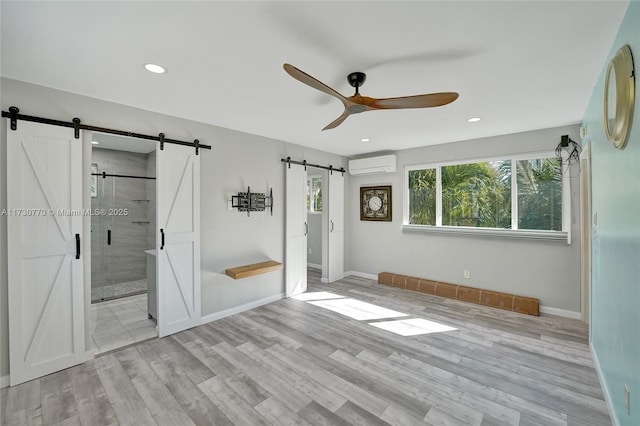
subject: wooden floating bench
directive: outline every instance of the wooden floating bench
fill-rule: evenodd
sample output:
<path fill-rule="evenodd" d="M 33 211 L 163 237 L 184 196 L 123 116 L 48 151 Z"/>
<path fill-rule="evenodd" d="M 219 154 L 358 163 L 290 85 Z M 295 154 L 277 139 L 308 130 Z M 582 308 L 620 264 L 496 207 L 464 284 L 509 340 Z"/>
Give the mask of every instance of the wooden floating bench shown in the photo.
<path fill-rule="evenodd" d="M 269 272 L 283 269 L 283 264 L 275 261 L 267 261 L 253 264 L 226 269 L 226 274 L 230 277 L 235 279 L 239 279 L 253 276 Z"/>
<path fill-rule="evenodd" d="M 453 284 L 440 282 L 384 272 L 378 273 L 378 283 L 386 285 L 453 299 L 512 311 L 532 315 L 539 316 L 539 299 L 469 287 Z"/>

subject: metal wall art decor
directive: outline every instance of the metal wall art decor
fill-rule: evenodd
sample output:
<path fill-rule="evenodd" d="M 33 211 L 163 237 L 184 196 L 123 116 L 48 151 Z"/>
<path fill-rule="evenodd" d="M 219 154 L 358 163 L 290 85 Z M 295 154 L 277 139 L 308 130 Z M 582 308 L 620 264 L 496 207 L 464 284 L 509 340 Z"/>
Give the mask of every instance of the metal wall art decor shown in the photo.
<path fill-rule="evenodd" d="M 232 196 L 232 208 L 236 208 L 241 212 L 247 212 L 247 216 L 250 216 L 250 212 L 255 211 L 264 211 L 269 208 L 272 216 L 273 214 L 273 199 L 272 190 L 271 188 L 268 196 L 263 193 L 252 193 L 249 186 L 246 192 L 240 192 L 236 195 Z"/>

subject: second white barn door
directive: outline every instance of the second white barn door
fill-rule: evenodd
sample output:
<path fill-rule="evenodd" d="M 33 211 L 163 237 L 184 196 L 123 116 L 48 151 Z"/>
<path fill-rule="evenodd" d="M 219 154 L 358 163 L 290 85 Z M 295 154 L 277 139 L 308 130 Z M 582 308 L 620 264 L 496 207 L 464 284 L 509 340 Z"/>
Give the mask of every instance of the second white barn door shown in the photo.
<path fill-rule="evenodd" d="M 17 130 L 12 130 L 7 122 L 7 155 L 8 293 L 10 365 L 10 381 L 12 386 L 79 364 L 85 360 L 84 319 L 82 231 L 82 139 L 75 139 L 73 129 L 18 120 Z"/>
<path fill-rule="evenodd" d="M 328 257 L 328 281 L 333 282 L 344 278 L 344 189 L 344 178 L 341 173 L 337 172 L 329 173 L 328 198 L 329 224 L 328 246 L 329 244 Z"/>
<path fill-rule="evenodd" d="M 306 200 L 307 186 L 307 173 L 304 167 L 293 165 L 286 165 L 286 226 L 285 248 L 286 254 L 285 264 L 286 286 L 286 297 L 292 297 L 307 290 L 307 240 L 308 230 Z"/>
<path fill-rule="evenodd" d="M 195 154 L 195 148 L 171 144 L 164 144 L 164 149 L 157 151 L 157 281 L 158 303 L 158 326 L 159 338 L 196 326 L 200 324 L 201 316 L 200 247 L 200 156 Z"/>

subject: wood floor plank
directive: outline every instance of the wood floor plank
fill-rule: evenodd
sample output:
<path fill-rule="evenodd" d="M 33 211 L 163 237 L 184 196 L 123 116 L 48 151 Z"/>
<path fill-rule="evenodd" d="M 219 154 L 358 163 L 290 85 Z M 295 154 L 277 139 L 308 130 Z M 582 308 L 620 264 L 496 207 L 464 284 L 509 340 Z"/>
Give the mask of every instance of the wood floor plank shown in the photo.
<path fill-rule="evenodd" d="M 367 390 L 357 386 L 340 376 L 317 365 L 295 352 L 278 345 L 274 345 L 266 351 L 289 363 L 290 366 L 308 378 L 330 389 L 356 405 L 379 417 L 389 404 L 384 399 L 380 398 Z"/>
<path fill-rule="evenodd" d="M 331 411 L 335 411 L 345 403 L 346 399 L 335 393 L 331 389 L 306 378 L 305 376 L 300 374 L 289 365 L 281 361 L 276 357 L 262 350 L 250 342 L 248 342 L 238 347 L 239 350 L 269 371 L 289 383 L 293 388 L 321 405 Z"/>
<path fill-rule="evenodd" d="M 297 349 L 304 345 L 276 330 L 242 315 L 235 315 L 229 319 L 235 322 L 242 327 L 250 331 L 255 335 L 260 335 L 269 340 L 271 344 L 279 344 L 286 348 L 293 349 Z"/>
<path fill-rule="evenodd" d="M 350 423 L 319 404 L 315 401 L 311 401 L 309 404 L 299 411 L 299 415 L 309 423 L 318 426 L 349 426 Z"/>
<path fill-rule="evenodd" d="M 196 357 L 214 373 L 225 380 L 226 384 L 243 397 L 250 405 L 255 406 L 271 396 L 266 390 L 244 373 L 236 368 L 217 353 L 208 345 L 198 338 L 196 334 L 189 330 L 175 336 L 175 339 L 181 343 L 186 349 Z"/>
<path fill-rule="evenodd" d="M 433 426 L 425 422 L 421 419 L 414 416 L 409 412 L 398 407 L 392 404 L 386 408 L 381 417 L 382 420 L 392 425 L 397 426 L 403 426 L 426 425 Z"/>
<path fill-rule="evenodd" d="M 95 368 L 95 361 L 90 361 L 82 365 L 77 366 L 70 370 L 71 380 L 80 419 L 83 425 L 95 425 L 99 424 L 110 425 L 117 425 L 118 423 L 116 415 Z"/>
<path fill-rule="evenodd" d="M 374 415 L 355 404 L 350 401 L 346 401 L 339 409 L 335 411 L 335 414 L 339 416 L 350 424 L 360 426 L 378 425 L 379 426 L 389 425 L 389 423 Z"/>
<path fill-rule="evenodd" d="M 518 413 L 523 411 L 530 412 L 536 416 L 545 417 L 548 424 L 562 425 L 566 423 L 566 415 L 546 406 L 542 405 L 535 401 L 525 399 L 503 391 L 494 386 L 493 382 L 480 383 L 463 376 L 422 362 L 402 355 L 393 355 L 389 358 L 389 362 L 394 362 L 402 365 L 411 370 L 417 380 L 433 381 L 438 388 L 453 390 L 463 393 L 461 399 L 478 408 L 484 406 L 489 410 L 483 412 L 504 421 L 510 422 L 509 413 L 514 411 Z M 387 362 L 377 358 L 369 356 L 369 361 Z"/>
<path fill-rule="evenodd" d="M 138 351 L 134 348 L 130 348 L 114 354 L 120 363 L 143 400 L 158 425 L 193 425 L 194 423 L 184 411 L 178 402 L 175 398 L 149 366 L 144 359 L 140 357 Z"/>
<path fill-rule="evenodd" d="M 271 397 L 258 404 L 255 408 L 259 413 L 274 425 L 283 426 L 309 426 L 310 424 L 296 413 L 280 402 L 275 398 Z"/>
<path fill-rule="evenodd" d="M 221 343 L 213 347 L 215 351 L 258 383 L 274 397 L 278 398 L 279 400 L 295 412 L 297 412 L 312 401 L 309 397 L 296 391 L 286 382 L 277 376 L 266 370 L 235 348 L 226 343 Z"/>
<path fill-rule="evenodd" d="M 62 423 L 69 419 L 77 418 L 79 421 L 79 415 L 76 401 L 74 395 L 72 383 L 69 370 L 64 370 L 41 378 L 42 415 L 44 424 L 53 424 Z"/>
<path fill-rule="evenodd" d="M 97 373 L 104 387 L 106 394 L 110 401 L 120 425 L 129 425 L 133 426 L 148 425 L 157 425 L 147 406 L 114 354 L 110 354 L 95 359 L 95 365 Z"/>
<path fill-rule="evenodd" d="M 8 389 L 6 388 L 0 388 L 0 425 L 2 425 L 6 410 L 6 405 L 8 393 Z"/>
<path fill-rule="evenodd" d="M 219 425 L 231 425 L 232 423 L 219 409 L 200 389 L 179 366 L 179 364 L 174 361 L 166 354 L 162 351 L 155 341 L 136 346 L 136 349 L 147 362 L 151 368 L 178 402 L 182 408 L 195 424 L 200 425 L 212 424 Z"/>
<path fill-rule="evenodd" d="M 29 409 L 35 407 L 40 407 L 42 402 L 41 397 L 41 379 L 37 379 L 11 387 L 7 397 L 6 410 L 7 415 L 23 410 Z"/>
<path fill-rule="evenodd" d="M 246 401 L 225 383 L 220 377 L 216 376 L 201 383 L 199 386 L 214 404 L 236 425 L 269 425 L 266 419 L 258 412 Z"/>
<path fill-rule="evenodd" d="M 179 364 L 183 372 L 197 385 L 213 377 L 215 374 L 179 343 L 175 339 L 173 336 L 169 336 L 169 337 L 158 339 L 157 343 L 159 348 L 171 358 L 175 362 Z"/>
<path fill-rule="evenodd" d="M 484 401 L 470 400 L 460 404 L 458 395 L 443 386 L 441 387 L 427 381 L 420 383 L 411 380 L 412 372 L 408 372 L 402 376 L 398 376 L 398 369 L 392 370 L 366 362 L 358 357 L 353 357 L 341 351 L 336 351 L 331 358 L 344 364 L 363 374 L 367 374 L 384 383 L 389 387 L 395 388 L 399 391 L 411 396 L 432 406 L 441 407 L 444 411 L 454 412 L 470 425 L 479 425 L 482 418 L 482 413 L 492 409 L 498 412 L 498 415 L 503 417 L 512 424 L 517 425 L 518 419 L 518 413 L 500 406 L 483 405 Z"/>

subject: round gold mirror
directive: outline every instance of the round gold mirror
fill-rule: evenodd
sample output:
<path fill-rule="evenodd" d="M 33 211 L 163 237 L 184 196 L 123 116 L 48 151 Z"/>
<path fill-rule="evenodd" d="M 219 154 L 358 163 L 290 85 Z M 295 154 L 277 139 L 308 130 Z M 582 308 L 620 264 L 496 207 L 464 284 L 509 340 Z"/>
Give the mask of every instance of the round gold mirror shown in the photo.
<path fill-rule="evenodd" d="M 628 141 L 632 124 L 635 96 L 635 88 L 633 59 L 631 51 L 627 44 L 617 51 L 615 55 L 609 64 L 606 72 L 604 94 L 604 124 L 607 137 L 617 149 L 624 149 Z"/>

